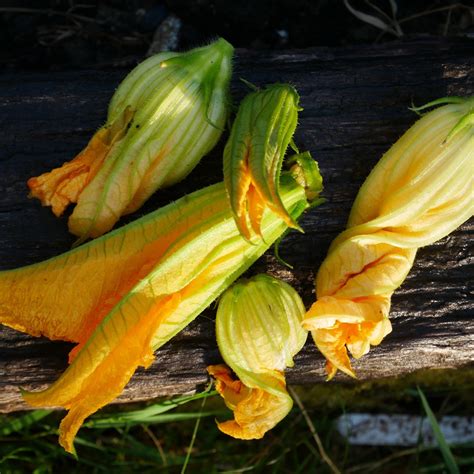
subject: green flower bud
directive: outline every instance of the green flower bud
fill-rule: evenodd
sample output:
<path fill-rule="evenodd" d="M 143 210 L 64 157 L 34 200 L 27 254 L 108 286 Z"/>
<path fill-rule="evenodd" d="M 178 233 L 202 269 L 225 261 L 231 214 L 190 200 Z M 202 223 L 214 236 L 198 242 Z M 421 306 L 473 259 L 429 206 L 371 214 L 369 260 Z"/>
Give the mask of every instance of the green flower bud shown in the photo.
<path fill-rule="evenodd" d="M 252 229 L 256 234 L 261 235 L 260 226 L 263 210 L 267 207 L 284 219 L 288 226 L 299 229 L 297 223 L 289 216 L 282 203 L 279 191 L 279 180 L 284 157 L 297 125 L 299 106 L 299 96 L 292 86 L 285 84 L 273 84 L 262 90 L 258 90 L 245 97 L 240 106 L 224 151 L 224 179 L 237 225 L 245 238 L 250 239 Z"/>
<path fill-rule="evenodd" d="M 234 412 L 235 419 L 218 424 L 219 429 L 230 436 L 241 439 L 251 439 L 260 438 L 286 416 L 292 407 L 292 400 L 286 390 L 284 368 L 293 366 L 293 357 L 302 349 L 307 337 L 307 332 L 300 326 L 305 313 L 305 308 L 297 292 L 287 283 L 266 275 L 258 275 L 247 281 L 241 281 L 225 292 L 219 303 L 216 321 L 216 329 L 218 345 L 224 361 L 238 375 L 238 381 L 232 378 L 230 370 L 224 365 L 210 366 L 207 371 L 217 379 L 216 387 L 226 403 Z"/>
<path fill-rule="evenodd" d="M 119 86 L 110 103 L 107 122 L 92 138 L 88 145 L 75 159 L 59 168 L 28 181 L 32 196 L 39 198 L 44 205 L 51 205 L 56 215 L 61 215 L 70 202 L 77 202 L 69 221 L 69 230 L 83 240 L 101 235 L 111 229 L 122 215 L 134 212 L 158 189 L 172 185 L 182 180 L 216 144 L 225 125 L 229 106 L 229 83 L 231 75 L 233 47 L 222 38 L 209 45 L 183 53 L 166 52 L 153 56 L 136 67 Z"/>

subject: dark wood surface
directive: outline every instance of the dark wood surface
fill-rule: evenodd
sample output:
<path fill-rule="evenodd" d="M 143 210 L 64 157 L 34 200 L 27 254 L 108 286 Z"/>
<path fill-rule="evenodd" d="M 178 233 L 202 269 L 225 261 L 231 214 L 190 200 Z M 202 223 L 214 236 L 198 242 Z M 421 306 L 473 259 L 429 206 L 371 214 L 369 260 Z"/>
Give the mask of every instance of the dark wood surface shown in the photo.
<path fill-rule="evenodd" d="M 259 86 L 277 81 L 294 83 L 300 94 L 303 108 L 295 140 L 302 150 L 310 150 L 319 162 L 325 181 L 326 204 L 308 213 L 302 221 L 306 234 L 291 233 L 281 248 L 281 255 L 295 267 L 292 271 L 278 264 L 271 250 L 251 269 L 251 273 L 266 271 L 284 278 L 299 289 L 308 306 L 314 298 L 313 279 L 332 239 L 343 229 L 354 198 L 360 185 L 378 159 L 417 117 L 407 109 L 412 102 L 418 105 L 445 95 L 472 95 L 474 91 L 474 42 L 467 40 L 445 42 L 425 39 L 377 46 L 336 49 L 319 48 L 296 51 L 262 52 L 238 50 L 236 56 L 233 92 L 236 104 L 247 90 L 237 77 L 243 77 Z M 37 201 L 27 199 L 26 180 L 70 159 L 85 145 L 93 132 L 104 122 L 108 100 L 127 70 L 83 71 L 3 74 L 0 81 L 0 269 L 12 268 L 43 260 L 68 250 L 73 240 L 67 233 L 65 219 L 57 219 Z M 470 245 L 473 229 L 472 220 L 442 241 L 421 250 L 410 275 L 394 296 L 392 313 L 393 331 L 382 344 L 353 365 L 361 380 L 406 374 L 419 369 L 457 367 L 473 364 L 474 356 L 474 329 L 472 289 L 473 272 Z M 205 366 L 219 361 L 213 326 L 214 311 L 211 307 L 197 318 L 188 328 L 156 353 L 156 360 L 147 371 L 139 369 L 118 401 L 148 399 L 156 396 L 191 391 L 208 381 Z M 66 367 L 67 353 L 72 345 L 35 338 L 1 327 L 0 332 L 0 412 L 25 408 L 17 388 L 39 389 L 53 382 Z M 184 194 L 221 179 L 222 142 L 211 155 L 205 158 L 188 179 L 169 190 L 158 192 L 131 220 Z M 288 383 L 316 383 L 324 381 L 324 362 L 310 340 L 296 359 L 296 366 L 287 372 Z"/>

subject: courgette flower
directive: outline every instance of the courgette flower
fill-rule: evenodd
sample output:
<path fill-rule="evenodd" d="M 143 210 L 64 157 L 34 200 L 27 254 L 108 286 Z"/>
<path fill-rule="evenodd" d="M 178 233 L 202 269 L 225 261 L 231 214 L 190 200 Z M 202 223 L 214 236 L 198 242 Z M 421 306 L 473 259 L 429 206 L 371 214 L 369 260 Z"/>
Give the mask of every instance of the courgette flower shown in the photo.
<path fill-rule="evenodd" d="M 148 367 L 153 359 L 153 352 L 174 336 L 199 314 L 254 262 L 258 259 L 287 228 L 286 224 L 271 212 L 265 213 L 262 220 L 262 233 L 265 239 L 253 245 L 241 237 L 233 218 L 224 187 L 222 183 L 200 190 L 102 237 L 52 259 L 22 268 L 0 272 L 0 322 L 33 335 L 78 342 L 70 354 L 68 368 L 54 384 L 42 392 L 23 392 L 24 399 L 33 406 L 59 406 L 70 410 L 60 425 L 60 443 L 69 452 L 73 452 L 73 440 L 84 419 L 119 395 L 138 366 Z M 286 208 L 294 220 L 309 206 L 304 185 L 296 182 L 288 172 L 282 177 L 281 196 Z"/>
<path fill-rule="evenodd" d="M 395 143 L 374 168 L 362 186 L 353 205 L 346 231 L 339 235 L 331 245 L 327 256 L 320 268 L 316 280 L 317 300 L 305 317 L 304 327 L 312 332 L 315 343 L 326 358 L 329 380 L 339 370 L 355 377 L 346 349 L 357 359 L 369 351 L 371 345 L 378 345 L 391 330 L 389 315 L 391 296 L 405 279 L 413 263 L 417 248 L 431 244 L 447 235 L 472 216 L 474 211 L 473 189 L 474 163 L 474 97 L 466 99 L 456 98 L 439 99 L 421 108 L 445 104 L 426 114 Z"/>
<path fill-rule="evenodd" d="M 289 227 L 300 229 L 298 225 L 285 210 L 279 192 L 279 179 L 284 157 L 297 125 L 299 106 L 299 97 L 295 89 L 287 84 L 273 84 L 262 90 L 258 90 L 247 95 L 241 103 L 224 151 L 224 180 L 237 225 L 244 238 L 251 239 L 252 231 L 261 237 L 260 226 L 263 210 L 267 207 L 283 219 Z"/>
<path fill-rule="evenodd" d="M 151 57 L 140 64 L 124 79 L 113 96 L 109 106 L 107 122 L 92 138 L 86 148 L 71 161 L 60 167 L 28 181 L 32 196 L 40 199 L 43 205 L 51 206 L 55 215 L 59 217 L 70 203 L 77 203 L 68 223 L 70 232 L 78 236 L 81 241 L 99 236 L 111 229 L 122 215 L 134 212 L 158 189 L 170 186 L 184 179 L 197 164 L 216 144 L 225 125 L 229 106 L 229 83 L 231 75 L 233 47 L 222 38 L 208 46 L 191 50 L 186 53 L 164 52 Z"/>
<path fill-rule="evenodd" d="M 240 281 L 224 293 L 219 302 L 216 321 L 216 330 L 218 345 L 223 358 L 227 365 L 209 366 L 207 371 L 217 380 L 216 387 L 228 406 L 234 413 L 234 419 L 217 424 L 221 431 L 235 438 L 248 440 L 261 438 L 290 412 L 293 402 L 286 389 L 284 368 L 293 366 L 293 358 L 302 348 L 307 338 L 307 332 L 301 328 L 301 323 L 306 310 L 297 292 L 287 283 L 267 275 L 257 275 L 249 280 Z M 238 378 L 234 379 L 228 366 L 233 370 Z"/>

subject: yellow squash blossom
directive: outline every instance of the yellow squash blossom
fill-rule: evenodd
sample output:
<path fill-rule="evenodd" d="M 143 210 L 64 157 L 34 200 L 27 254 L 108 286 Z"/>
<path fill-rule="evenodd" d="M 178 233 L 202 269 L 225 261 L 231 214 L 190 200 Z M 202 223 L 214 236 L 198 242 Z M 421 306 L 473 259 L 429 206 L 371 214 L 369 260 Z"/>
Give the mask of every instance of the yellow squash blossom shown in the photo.
<path fill-rule="evenodd" d="M 436 101 L 426 106 L 443 105 L 422 117 L 397 141 L 374 168 L 362 186 L 354 203 L 346 230 L 333 242 L 316 278 L 317 301 L 305 316 L 304 327 L 312 332 L 315 343 L 326 358 L 329 380 L 339 370 L 354 377 L 347 350 L 357 359 L 369 351 L 371 345 L 378 345 L 391 330 L 389 315 L 391 296 L 405 279 L 413 263 L 417 248 L 431 244 L 447 235 L 472 216 L 474 211 L 473 187 L 474 165 L 474 98 L 467 99 L 449 98 Z"/>
<path fill-rule="evenodd" d="M 263 210 L 267 207 L 282 218 L 290 227 L 299 228 L 297 224 L 285 210 L 279 194 L 279 178 L 284 157 L 297 125 L 299 96 L 294 88 L 287 84 L 275 84 L 249 94 L 241 103 L 224 151 L 224 180 L 238 227 L 244 237 L 250 240 L 252 231 L 261 236 L 260 226 Z"/>
<path fill-rule="evenodd" d="M 234 413 L 234 419 L 217 424 L 221 431 L 235 438 L 242 439 L 260 439 L 290 412 L 293 402 L 286 389 L 284 369 L 293 366 L 293 358 L 302 348 L 307 338 L 307 332 L 301 328 L 301 323 L 306 310 L 297 292 L 289 285 L 282 281 L 267 275 L 258 275 L 247 281 L 241 281 L 225 292 L 219 303 L 216 321 L 216 331 L 219 348 L 225 362 L 239 378 L 235 379 L 226 365 L 208 366 L 208 372 L 217 380 L 216 387 L 228 406 Z"/>
<path fill-rule="evenodd" d="M 119 395 L 138 366 L 146 367 L 153 361 L 153 352 L 174 336 L 201 312 L 266 250 L 288 228 L 280 218 L 269 212 L 262 217 L 262 232 L 265 239 L 254 246 L 241 237 L 235 224 L 223 184 L 217 184 L 196 192 L 109 234 L 50 260 L 18 269 L 0 272 L 0 322 L 33 335 L 44 335 L 52 339 L 62 339 L 78 343 L 71 353 L 68 370 L 50 387 L 42 392 L 23 392 L 24 399 L 33 406 L 60 406 L 70 410 L 60 426 L 60 441 L 67 451 L 73 451 L 73 440 L 84 419 Z M 289 173 L 282 177 L 282 199 L 290 215 L 295 219 L 309 206 L 304 186 L 295 181 Z"/>
<path fill-rule="evenodd" d="M 70 203 L 77 203 L 69 220 L 69 230 L 83 241 L 90 237 L 97 237 L 110 230 L 122 215 L 134 212 L 158 189 L 180 182 L 216 144 L 225 125 L 229 102 L 228 92 L 231 74 L 233 47 L 222 38 L 208 46 L 192 50 L 186 53 L 165 52 L 149 58 L 136 67 L 121 83 L 110 102 L 106 124 L 96 132 L 85 149 L 71 161 L 56 169 L 28 181 L 32 196 L 41 200 L 42 204 L 51 206 L 55 215 L 59 217 Z"/>

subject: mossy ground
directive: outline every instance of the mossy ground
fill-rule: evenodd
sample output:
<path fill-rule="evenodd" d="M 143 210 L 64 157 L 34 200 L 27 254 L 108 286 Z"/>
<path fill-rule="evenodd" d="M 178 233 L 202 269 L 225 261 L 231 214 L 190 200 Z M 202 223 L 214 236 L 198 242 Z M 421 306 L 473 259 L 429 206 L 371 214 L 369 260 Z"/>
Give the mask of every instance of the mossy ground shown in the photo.
<path fill-rule="evenodd" d="M 419 410 L 419 403 L 415 389 L 418 385 L 422 390 L 430 394 L 430 399 L 433 409 L 440 408 L 443 401 L 446 397 L 455 398 L 467 411 L 461 414 L 472 415 L 472 404 L 474 400 L 474 367 L 466 367 L 459 369 L 429 370 L 417 371 L 404 377 L 385 378 L 376 380 L 341 383 L 324 383 L 308 387 L 301 387 L 299 391 L 302 400 L 314 410 L 336 411 L 342 409 L 354 411 L 376 411 L 383 407 L 395 413 L 398 407 L 404 411 Z M 409 406 L 414 403 L 413 407 Z"/>
<path fill-rule="evenodd" d="M 322 460 L 320 453 L 301 411 L 296 405 L 286 419 L 261 440 L 249 442 L 229 439 L 218 431 L 215 421 L 230 415 L 217 395 L 211 394 L 202 407 L 202 400 L 194 400 L 166 413 L 166 417 L 145 418 L 147 407 L 161 405 L 162 401 L 136 405 L 110 406 L 101 412 L 113 422 L 118 422 L 114 428 L 82 428 L 76 442 L 78 461 L 67 455 L 57 444 L 57 429 L 62 412 L 50 412 L 36 421 L 24 422 L 24 414 L 5 415 L 0 423 L 0 470 L 1 474 L 31 472 L 39 473 L 76 472 L 149 473 L 153 472 L 176 473 L 182 472 L 198 418 L 199 424 L 186 471 L 192 473 L 250 472 L 263 473 L 321 473 L 332 472 Z M 436 416 L 452 414 L 472 416 L 474 397 L 474 368 L 456 370 L 433 370 L 415 373 L 403 378 L 347 383 L 331 383 L 294 387 L 313 423 L 328 455 L 343 473 L 371 472 L 390 473 L 448 472 L 440 450 L 421 446 L 403 447 L 350 446 L 336 431 L 334 422 L 339 415 L 350 412 L 407 413 L 425 415 L 416 387 L 420 387 L 426 395 Z M 461 472 L 472 472 L 474 468 L 473 445 L 450 447 Z M 126 423 L 120 423 L 119 418 L 123 411 L 135 410 L 135 418 Z M 23 420 L 12 432 L 11 420 Z"/>

